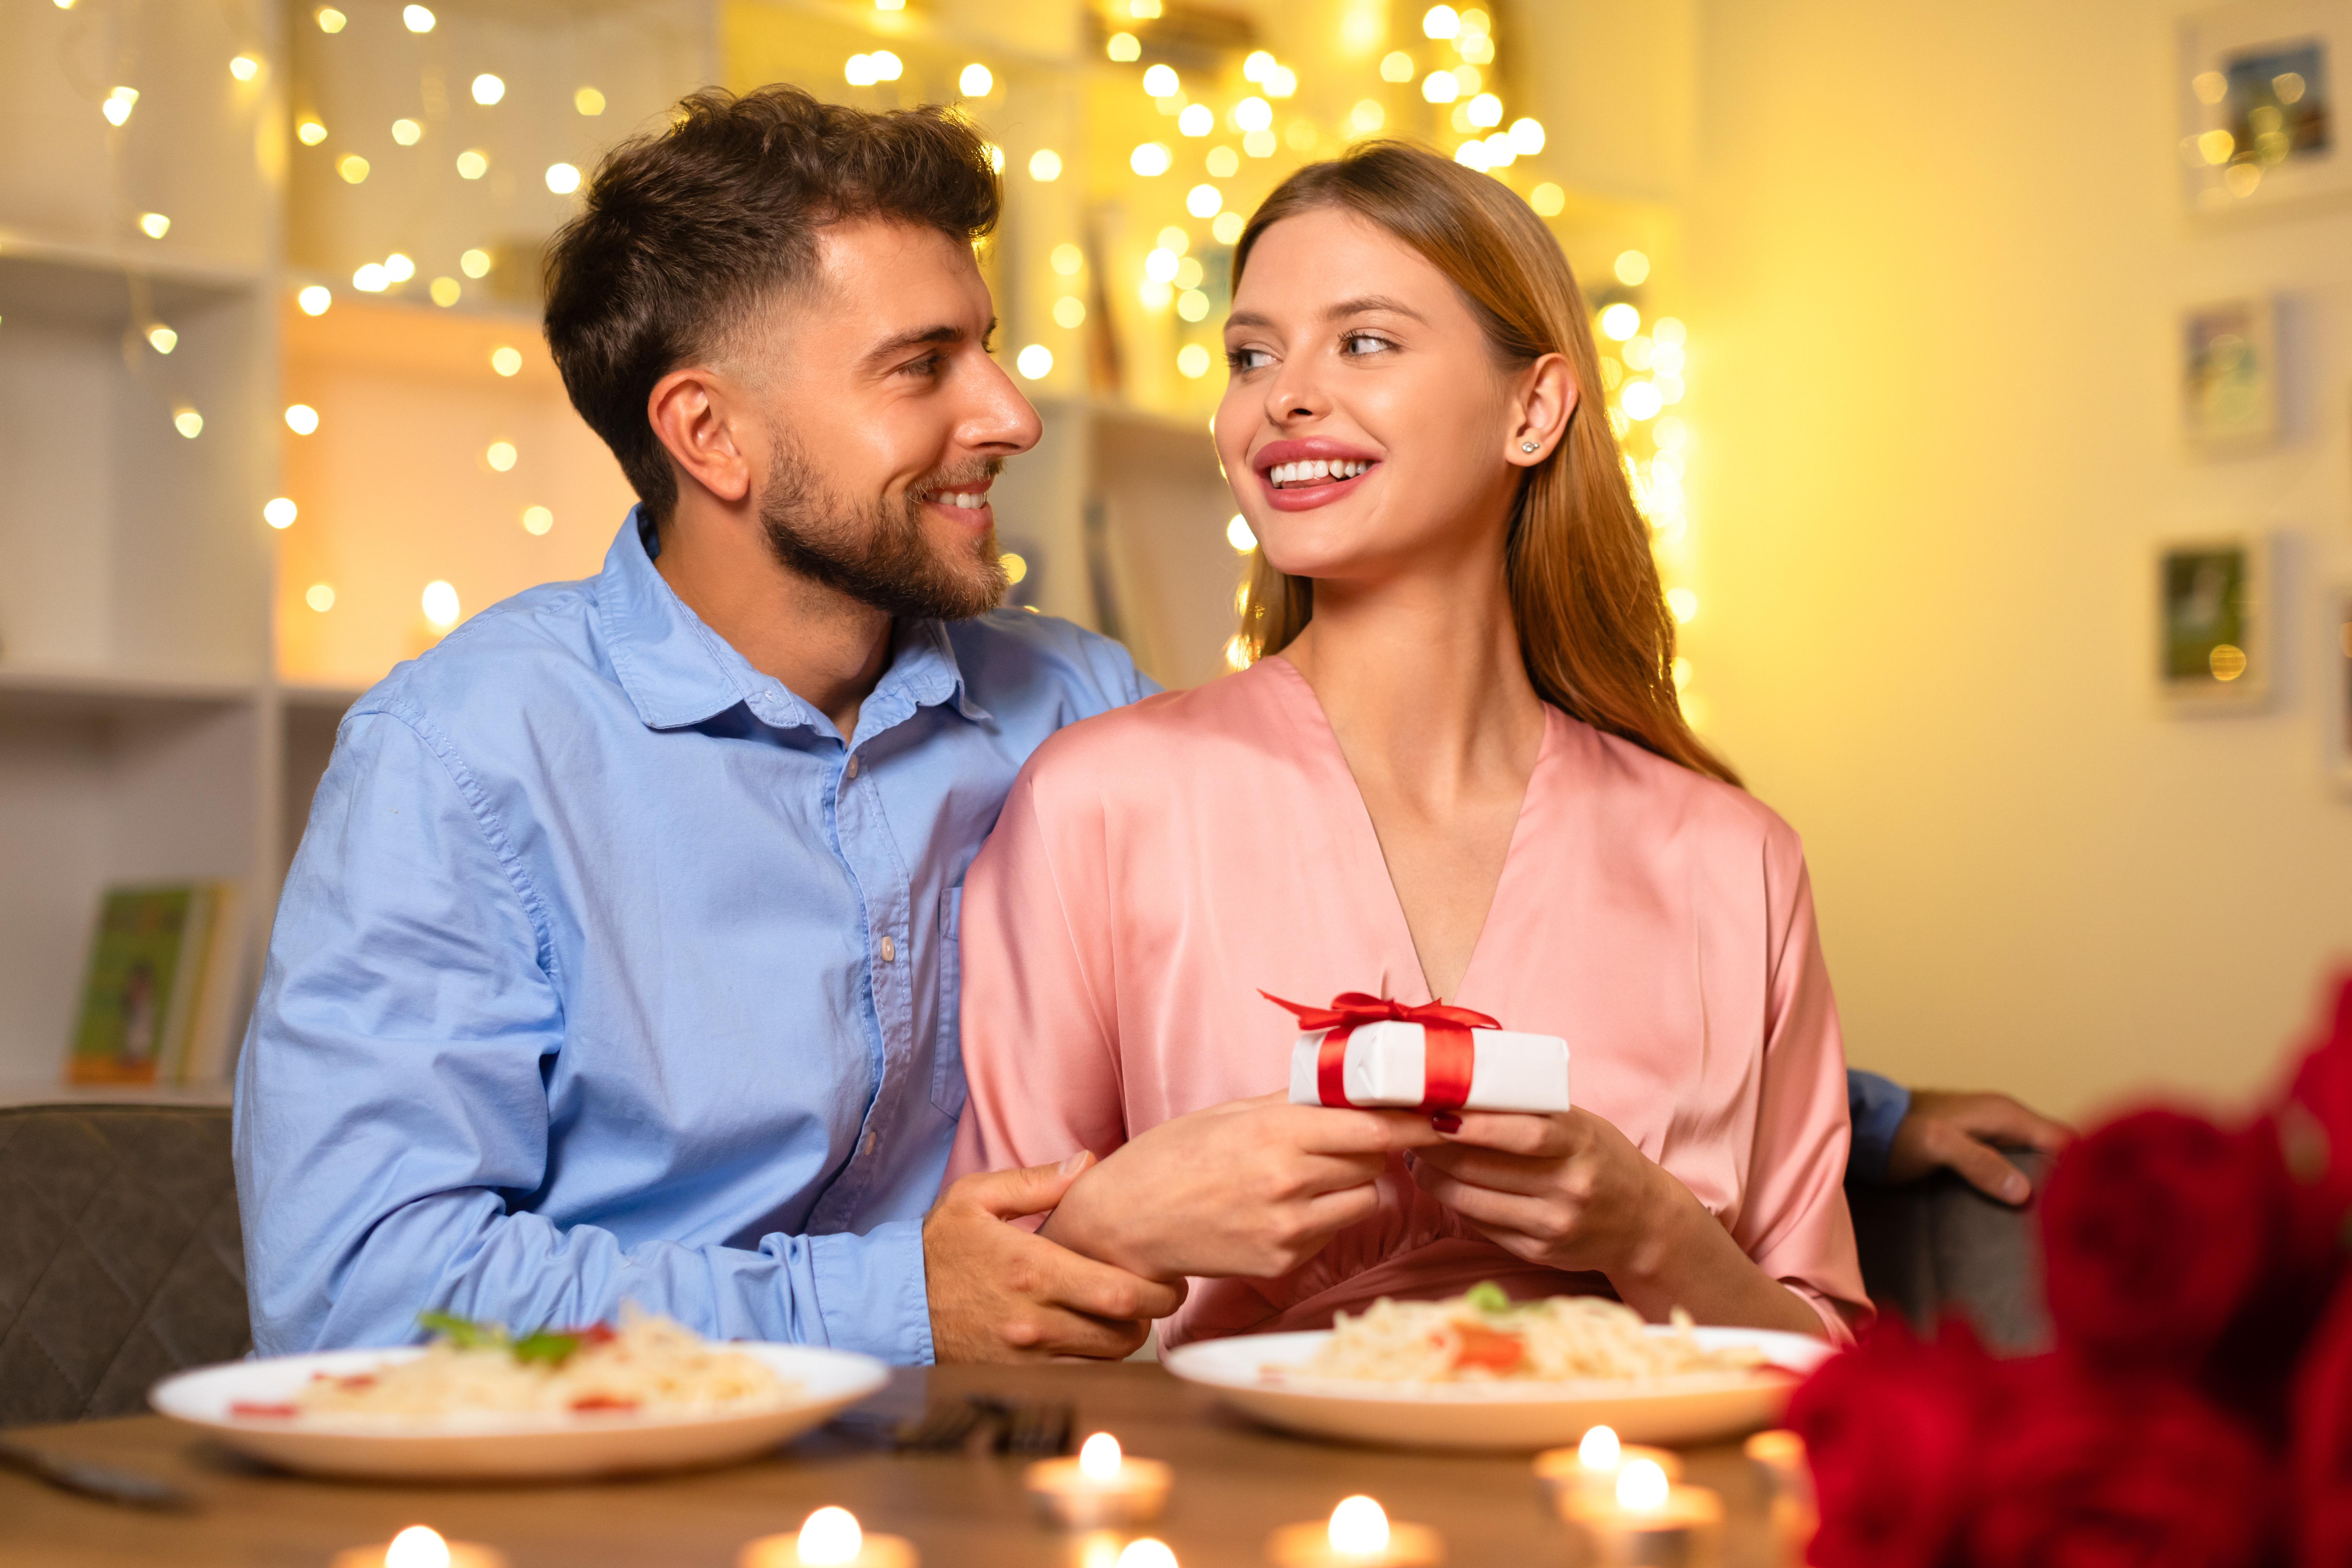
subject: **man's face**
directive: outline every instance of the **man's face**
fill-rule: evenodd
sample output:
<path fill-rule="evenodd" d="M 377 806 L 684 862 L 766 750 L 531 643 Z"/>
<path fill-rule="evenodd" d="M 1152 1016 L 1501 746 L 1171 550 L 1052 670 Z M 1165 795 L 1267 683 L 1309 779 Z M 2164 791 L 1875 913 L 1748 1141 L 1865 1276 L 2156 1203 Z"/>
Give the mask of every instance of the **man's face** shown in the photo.
<path fill-rule="evenodd" d="M 821 234 L 813 284 L 771 311 L 744 344 L 771 437 L 765 472 L 757 476 L 761 518 L 775 553 L 786 567 L 896 616 L 961 619 L 996 606 L 1007 584 L 998 559 L 990 488 L 1005 458 L 1028 450 L 1040 437 L 1038 416 L 988 353 L 992 307 L 969 247 L 934 230 L 873 219 L 828 226 Z"/>

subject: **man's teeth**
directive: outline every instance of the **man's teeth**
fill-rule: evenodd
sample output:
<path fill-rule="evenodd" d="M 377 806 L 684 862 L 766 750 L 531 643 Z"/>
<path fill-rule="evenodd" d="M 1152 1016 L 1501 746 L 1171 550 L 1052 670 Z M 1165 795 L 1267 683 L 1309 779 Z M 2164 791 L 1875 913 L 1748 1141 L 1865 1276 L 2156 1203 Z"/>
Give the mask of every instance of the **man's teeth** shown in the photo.
<path fill-rule="evenodd" d="M 936 495 L 932 498 L 940 504 L 970 510 L 979 510 L 989 505 L 986 492 L 944 492 Z"/>
<path fill-rule="evenodd" d="M 1277 487 L 1327 479 L 1342 480 L 1360 475 L 1372 466 L 1371 461 L 1355 459 L 1332 461 L 1314 459 L 1276 465 L 1268 472 L 1271 482 Z"/>

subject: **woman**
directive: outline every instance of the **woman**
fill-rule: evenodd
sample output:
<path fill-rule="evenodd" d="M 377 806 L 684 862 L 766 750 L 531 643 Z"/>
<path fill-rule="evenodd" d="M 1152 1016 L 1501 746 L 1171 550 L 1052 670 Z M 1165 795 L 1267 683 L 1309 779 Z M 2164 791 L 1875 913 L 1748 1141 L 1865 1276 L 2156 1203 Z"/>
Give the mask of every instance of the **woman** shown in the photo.
<path fill-rule="evenodd" d="M 1056 1241 L 1155 1278 L 1195 1280 L 1163 1339 L 1319 1326 L 1381 1296 L 1444 1297 L 1491 1278 L 1516 1296 L 1610 1290 L 1643 1312 L 1844 1336 L 1867 1310 L 1840 1184 L 1848 1137 L 1839 1034 L 1797 838 L 1686 728 L 1672 688 L 1673 627 L 1604 411 L 1584 304 L 1550 236 L 1504 185 L 1415 147 L 1379 142 L 1292 175 L 1256 214 L 1235 247 L 1229 387 L 1214 425 L 1221 458 L 1260 546 L 1244 624 L 1259 658 L 1245 672 L 1074 725 L 1034 753 L 969 876 L 961 906 L 962 1047 L 971 1091 L 952 1170 L 1040 1163 L 1086 1148 L 1098 1157 L 1045 1227 Z M 1318 1005 L 1343 990 L 1451 1002 L 1570 1042 L 1575 1111 L 1551 1116 L 1467 1113 L 1449 1133 L 1416 1115 L 1284 1104 L 1294 1023 L 1258 991 Z"/>

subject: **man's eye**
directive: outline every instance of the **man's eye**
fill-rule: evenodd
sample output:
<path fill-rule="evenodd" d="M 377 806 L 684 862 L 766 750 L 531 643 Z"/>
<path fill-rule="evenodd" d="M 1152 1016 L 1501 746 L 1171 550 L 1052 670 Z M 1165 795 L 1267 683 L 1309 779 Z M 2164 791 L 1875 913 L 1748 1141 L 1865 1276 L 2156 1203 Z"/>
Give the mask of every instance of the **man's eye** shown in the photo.
<path fill-rule="evenodd" d="M 1264 350 L 1255 348 L 1239 348 L 1227 351 L 1228 369 L 1233 372 L 1242 372 L 1257 369 L 1271 362 L 1271 355 Z"/>
<path fill-rule="evenodd" d="M 943 367 L 943 357 L 937 354 L 931 354 L 908 363 L 901 368 L 907 373 L 923 376 L 932 376 L 938 374 Z"/>

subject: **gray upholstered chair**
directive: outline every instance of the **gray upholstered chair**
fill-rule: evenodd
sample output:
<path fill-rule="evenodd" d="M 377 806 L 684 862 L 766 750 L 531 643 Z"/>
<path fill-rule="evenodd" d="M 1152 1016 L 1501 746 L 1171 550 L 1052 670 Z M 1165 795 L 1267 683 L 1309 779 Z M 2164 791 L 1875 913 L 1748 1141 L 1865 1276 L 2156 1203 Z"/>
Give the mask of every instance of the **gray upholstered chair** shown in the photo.
<path fill-rule="evenodd" d="M 2043 1298 L 2033 1205 L 2017 1211 L 1984 1196 L 1948 1172 L 1896 1187 L 1853 1185 L 1848 1188 L 1866 1289 L 1883 1313 L 1898 1314 L 1925 1334 L 1948 1312 L 1968 1317 L 1990 1348 L 2003 1354 L 2030 1354 L 2049 1348 L 2050 1326 Z M 2040 1189 L 2052 1165 L 2046 1155 L 2011 1152 L 2013 1159 Z"/>
<path fill-rule="evenodd" d="M 226 1109 L 62 1105 L 0 1109 L 0 1426 L 110 1416 L 142 1412 L 149 1384 L 176 1369 L 241 1357 L 251 1344 Z"/>

